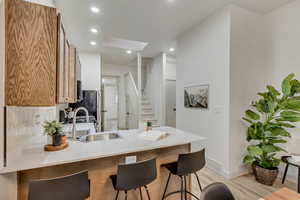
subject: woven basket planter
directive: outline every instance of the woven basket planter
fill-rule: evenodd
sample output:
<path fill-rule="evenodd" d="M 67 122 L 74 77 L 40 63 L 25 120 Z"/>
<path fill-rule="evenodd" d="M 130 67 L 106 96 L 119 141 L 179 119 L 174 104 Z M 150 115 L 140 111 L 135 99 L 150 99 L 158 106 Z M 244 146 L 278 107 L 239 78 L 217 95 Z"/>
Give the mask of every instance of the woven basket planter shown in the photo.
<path fill-rule="evenodd" d="M 276 180 L 279 172 L 278 168 L 270 169 L 266 169 L 259 166 L 254 163 L 252 165 L 253 172 L 255 177 L 258 182 L 267 185 L 272 186 Z"/>

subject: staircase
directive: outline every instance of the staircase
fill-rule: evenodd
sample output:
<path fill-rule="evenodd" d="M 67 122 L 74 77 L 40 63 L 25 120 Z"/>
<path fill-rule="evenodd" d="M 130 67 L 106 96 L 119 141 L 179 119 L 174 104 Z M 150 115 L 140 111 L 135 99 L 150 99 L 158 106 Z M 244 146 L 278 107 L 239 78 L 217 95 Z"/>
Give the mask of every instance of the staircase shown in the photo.
<path fill-rule="evenodd" d="M 152 122 L 153 127 L 154 126 L 158 126 L 158 120 L 155 119 L 155 116 L 152 105 L 151 104 L 147 97 L 143 95 L 142 97 L 141 104 L 141 119 L 142 123 L 148 122 Z"/>

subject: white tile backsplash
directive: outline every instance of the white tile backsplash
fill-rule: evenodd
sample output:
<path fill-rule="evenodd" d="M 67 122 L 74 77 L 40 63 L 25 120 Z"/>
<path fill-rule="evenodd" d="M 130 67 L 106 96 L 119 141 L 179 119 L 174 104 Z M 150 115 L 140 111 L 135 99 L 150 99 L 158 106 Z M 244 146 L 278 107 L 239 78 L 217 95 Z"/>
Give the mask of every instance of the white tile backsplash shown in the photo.
<path fill-rule="evenodd" d="M 7 109 L 7 159 L 8 165 L 10 160 L 12 160 L 22 155 L 22 153 L 27 151 L 33 148 L 39 148 L 43 147 L 43 145 L 47 143 L 47 137 L 44 135 L 42 126 L 44 121 L 49 120 L 53 120 L 57 119 L 56 112 L 57 107 L 13 107 L 9 106 Z"/>

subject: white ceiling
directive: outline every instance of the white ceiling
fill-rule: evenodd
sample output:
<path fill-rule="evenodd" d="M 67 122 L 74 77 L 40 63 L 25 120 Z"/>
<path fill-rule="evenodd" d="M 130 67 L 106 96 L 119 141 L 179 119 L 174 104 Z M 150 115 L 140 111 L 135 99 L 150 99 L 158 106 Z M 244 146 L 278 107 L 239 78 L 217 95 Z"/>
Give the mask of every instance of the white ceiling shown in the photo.
<path fill-rule="evenodd" d="M 56 4 L 62 14 L 65 28 L 71 41 L 80 49 L 86 51 L 100 51 L 105 55 L 110 55 L 113 59 L 117 59 L 120 54 L 124 55 L 126 62 L 130 59 L 130 55 L 127 60 L 124 49 L 110 51 L 107 47 L 102 47 L 101 44 L 106 42 L 103 39 L 111 37 L 148 43 L 148 46 L 143 50 L 143 55 L 149 57 L 155 56 L 160 52 L 166 51 L 171 47 L 175 46 L 174 40 L 179 35 L 193 26 L 198 23 L 214 11 L 227 5 L 233 3 L 250 10 L 264 14 L 294 0 L 56 0 Z M 101 9 L 99 14 L 91 13 L 90 6 L 95 6 Z M 93 27 L 97 28 L 101 31 L 97 34 L 92 34 L 89 30 Z M 93 41 L 97 41 L 97 45 L 92 47 L 88 42 Z"/>
<path fill-rule="evenodd" d="M 107 64 L 124 65 L 133 65 L 133 61 L 137 59 L 137 55 L 135 51 L 131 54 L 127 54 L 126 51 L 119 48 L 115 48 L 111 47 L 110 48 L 104 47 L 101 50 L 101 54 L 102 62 Z"/>
<path fill-rule="evenodd" d="M 290 3 L 295 0 L 235 0 L 235 4 L 236 4 L 242 7 L 259 13 L 264 14 L 265 14 L 282 6 L 286 4 Z"/>

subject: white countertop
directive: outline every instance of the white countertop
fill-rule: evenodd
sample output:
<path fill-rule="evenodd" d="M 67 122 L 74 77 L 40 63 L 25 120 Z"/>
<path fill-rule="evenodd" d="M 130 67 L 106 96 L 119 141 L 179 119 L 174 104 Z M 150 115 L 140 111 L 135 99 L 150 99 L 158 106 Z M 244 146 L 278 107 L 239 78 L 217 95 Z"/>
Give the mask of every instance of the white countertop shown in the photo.
<path fill-rule="evenodd" d="M 201 140 L 205 140 L 205 138 L 197 136 L 193 134 L 169 127 L 159 127 L 154 130 L 161 130 L 169 133 L 169 136 L 158 141 L 148 141 L 142 139 L 137 135 L 144 131 L 140 130 L 114 131 L 120 134 L 121 138 L 117 139 L 97 141 L 86 143 L 75 141 L 69 141 L 69 147 L 61 151 L 53 152 L 45 152 L 42 146 L 34 147 L 25 151 L 22 157 L 13 159 L 8 165 L 7 167 L 0 169 L 0 174 L 13 172 L 50 166 L 87 160 L 100 158 L 120 155 L 124 154 L 169 147 L 192 143 Z"/>

